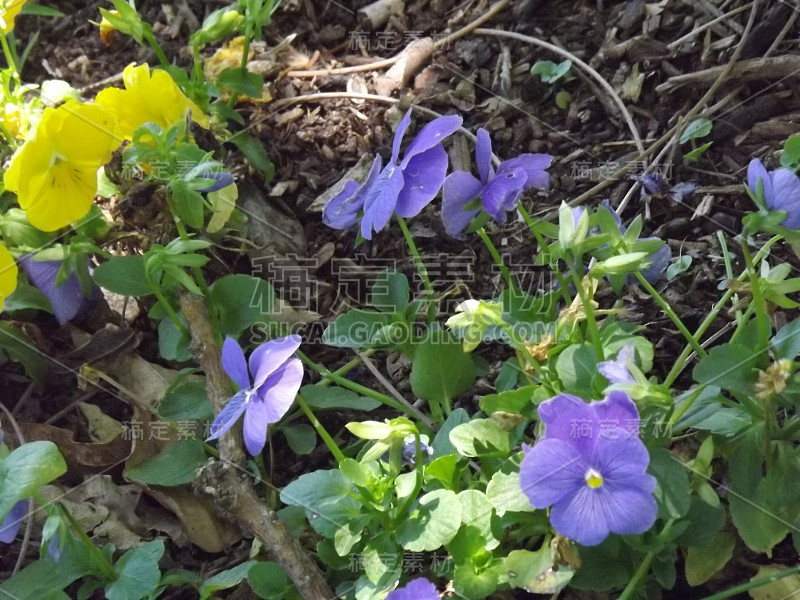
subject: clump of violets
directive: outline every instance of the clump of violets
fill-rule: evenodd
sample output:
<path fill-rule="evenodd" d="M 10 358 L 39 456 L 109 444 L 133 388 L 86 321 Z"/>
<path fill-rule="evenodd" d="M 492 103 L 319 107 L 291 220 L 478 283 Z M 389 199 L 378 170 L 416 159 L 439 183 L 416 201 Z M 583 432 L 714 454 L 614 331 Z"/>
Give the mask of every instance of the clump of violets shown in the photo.
<path fill-rule="evenodd" d="M 761 182 L 764 202 L 770 211 L 786 211 L 786 218 L 781 224 L 785 227 L 791 229 L 800 229 L 800 179 L 792 170 L 785 168 L 769 171 L 764 166 L 759 159 L 755 158 L 750 161 L 747 174 L 748 186 L 753 193 L 757 193 L 759 182 Z"/>
<path fill-rule="evenodd" d="M 587 403 L 575 396 L 562 394 L 542 403 L 537 410 L 545 427 L 545 435 L 532 447 L 523 446 L 525 455 L 520 468 L 520 486 L 535 508 L 551 507 L 550 522 L 557 532 L 585 546 L 597 545 L 610 534 L 638 534 L 649 530 L 657 519 L 657 504 L 653 496 L 657 480 L 646 472 L 650 456 L 639 437 L 639 416 L 635 404 L 623 391 L 613 391 L 601 402 Z"/>
<path fill-rule="evenodd" d="M 405 587 L 394 590 L 386 597 L 386 600 L 439 600 L 439 595 L 435 587 L 431 582 L 424 578 L 418 578 L 409 582 Z"/>
<path fill-rule="evenodd" d="M 268 425 L 279 421 L 289 409 L 302 382 L 303 368 L 300 360 L 291 356 L 300 348 L 301 336 L 291 335 L 259 345 L 250 355 L 249 368 L 240 345 L 231 337 L 226 338 L 222 351 L 222 362 L 226 373 L 241 388 L 218 414 L 211 427 L 211 434 L 207 441 L 219 438 L 233 426 L 240 416 L 244 414 L 243 430 L 245 446 L 251 455 L 260 454 L 266 443 Z"/>
<path fill-rule="evenodd" d="M 340 193 L 330 199 L 323 209 L 323 222 L 334 229 L 348 229 L 361 220 L 360 231 L 362 238 L 369 240 L 374 232 L 378 232 L 386 226 L 394 213 L 403 218 L 410 218 L 415 216 L 436 197 L 445 179 L 448 165 L 447 153 L 441 145 L 442 141 L 457 130 L 462 125 L 462 118 L 456 115 L 440 117 L 427 124 L 411 142 L 400 160 L 400 149 L 404 135 L 410 123 L 410 109 L 400 123 L 394 136 L 391 158 L 384 168 L 380 155 L 376 157 L 364 182 L 347 181 Z"/>
<path fill-rule="evenodd" d="M 546 190 L 549 185 L 549 174 L 546 170 L 551 164 L 553 157 L 548 154 L 523 154 L 500 164 L 496 171 L 492 166 L 492 151 L 489 133 L 482 128 L 477 131 L 476 154 L 476 162 L 480 179 L 475 178 L 472 174 L 466 171 L 457 171 L 451 174 L 445 179 L 443 188 L 442 217 L 447 233 L 457 238 L 463 237 L 464 231 L 469 224 L 483 209 L 496 221 L 501 224 L 506 223 L 506 212 L 515 209 L 523 193 L 532 187 Z M 481 203 L 475 202 L 480 198 Z"/>

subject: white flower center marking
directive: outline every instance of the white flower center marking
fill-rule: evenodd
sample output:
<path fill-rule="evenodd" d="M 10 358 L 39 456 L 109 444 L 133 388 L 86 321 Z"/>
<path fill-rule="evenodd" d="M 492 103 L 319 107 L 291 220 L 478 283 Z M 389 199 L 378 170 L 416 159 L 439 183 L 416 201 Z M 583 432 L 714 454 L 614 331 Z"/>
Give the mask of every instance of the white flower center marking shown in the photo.
<path fill-rule="evenodd" d="M 603 478 L 601 474 L 593 468 L 589 468 L 585 475 L 585 480 L 590 488 L 595 489 L 600 488 L 603 484 Z"/>

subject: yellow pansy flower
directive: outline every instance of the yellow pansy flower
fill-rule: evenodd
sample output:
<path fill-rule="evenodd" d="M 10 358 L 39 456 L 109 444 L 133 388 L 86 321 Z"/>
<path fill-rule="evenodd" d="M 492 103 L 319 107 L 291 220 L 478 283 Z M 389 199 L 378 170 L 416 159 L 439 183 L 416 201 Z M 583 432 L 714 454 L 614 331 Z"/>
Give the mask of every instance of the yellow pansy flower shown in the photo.
<path fill-rule="evenodd" d="M 2 309 L 5 298 L 9 296 L 15 289 L 17 285 L 17 280 L 18 268 L 12 256 L 5 246 L 0 243 L 0 309 Z"/>
<path fill-rule="evenodd" d="M 102 107 L 71 100 L 57 108 L 46 108 L 35 132 L 13 157 L 4 179 L 5 187 L 17 193 L 20 207 L 25 210 L 30 224 L 43 231 L 55 231 L 77 221 L 89 211 L 96 193 L 98 169 L 110 160 L 112 153 L 123 141 L 116 131 L 114 116 Z"/>
<path fill-rule="evenodd" d="M 207 128 L 209 124 L 207 116 L 188 98 L 183 93 L 168 73 L 162 70 L 155 70 L 151 73 L 148 64 L 137 66 L 131 64 L 122 71 L 125 89 L 109 88 L 103 90 L 97 95 L 95 102 L 113 112 L 117 118 L 122 134 L 129 139 L 135 129 L 146 123 L 156 123 L 165 130 L 185 118 L 187 109 L 191 109 L 193 120 Z"/>
<path fill-rule="evenodd" d="M 7 34 L 13 30 L 14 26 L 14 20 L 22 8 L 26 1 L 27 0 L 0 0 L 0 26 L 2 26 L 3 33 Z"/>
<path fill-rule="evenodd" d="M 5 130 L 11 138 L 20 140 L 24 139 L 27 132 L 28 125 L 27 116 L 22 109 L 16 103 L 8 102 L 4 106 L 0 111 L 0 122 Z M 9 143 L 11 140 L 7 140 Z"/>

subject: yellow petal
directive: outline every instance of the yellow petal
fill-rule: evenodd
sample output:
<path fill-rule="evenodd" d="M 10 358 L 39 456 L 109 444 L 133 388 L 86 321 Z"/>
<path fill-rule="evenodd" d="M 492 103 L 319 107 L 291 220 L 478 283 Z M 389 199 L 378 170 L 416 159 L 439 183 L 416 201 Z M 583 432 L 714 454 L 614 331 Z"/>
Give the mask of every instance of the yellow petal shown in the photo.
<path fill-rule="evenodd" d="M 0 243 L 0 309 L 2 309 L 5 299 L 15 290 L 17 283 L 18 268 L 12 256 L 5 246 Z"/>
<path fill-rule="evenodd" d="M 2 24 L 3 33 L 7 34 L 13 30 L 14 26 L 14 20 L 22 8 L 26 1 L 27 0 L 0 0 L 0 21 Z"/>
<path fill-rule="evenodd" d="M 30 194 L 24 205 L 22 195 L 19 196 L 20 205 L 25 209 L 28 220 L 34 227 L 47 232 L 55 231 L 76 222 L 90 210 L 97 188 L 97 171 L 100 165 L 81 165 L 64 161 L 55 165 L 47 171 L 33 174 L 29 177 L 28 190 Z"/>
<path fill-rule="evenodd" d="M 104 163 L 110 160 L 112 152 L 123 142 L 123 138 L 116 133 L 115 119 L 111 112 L 95 104 L 86 104 L 71 100 L 57 109 L 65 113 L 59 132 L 54 136 L 53 143 L 56 152 L 67 161 L 94 163 Z"/>

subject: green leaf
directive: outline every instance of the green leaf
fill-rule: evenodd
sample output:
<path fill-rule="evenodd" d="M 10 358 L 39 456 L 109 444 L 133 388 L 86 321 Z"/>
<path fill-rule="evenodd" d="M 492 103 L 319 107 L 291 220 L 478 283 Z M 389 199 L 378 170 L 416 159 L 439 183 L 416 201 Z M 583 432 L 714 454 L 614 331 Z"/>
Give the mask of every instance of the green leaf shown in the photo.
<path fill-rule="evenodd" d="M 434 451 L 433 458 L 452 454 L 456 452 L 455 448 L 450 441 L 450 432 L 456 427 L 463 424 L 468 423 L 470 419 L 468 413 L 462 408 L 458 408 L 451 413 L 437 433 L 431 445 Z"/>
<path fill-rule="evenodd" d="M 316 445 L 316 434 L 313 428 L 305 423 L 298 425 L 291 425 L 283 426 L 279 429 L 284 435 L 289 446 L 297 455 L 306 455 L 311 453 L 314 449 Z"/>
<path fill-rule="evenodd" d="M 108 261 L 98 266 L 93 273 L 94 280 L 100 287 L 124 296 L 137 297 L 143 296 L 153 293 L 145 277 L 145 257 L 140 255 L 131 255 L 127 256 L 113 257 Z"/>
<path fill-rule="evenodd" d="M 389 323 L 389 314 L 355 309 L 341 315 L 324 330 L 322 338 L 322 342 L 330 346 L 345 348 L 363 348 L 368 347 L 378 332 Z"/>
<path fill-rule="evenodd" d="M 374 478 L 372 473 L 369 468 L 358 461 L 350 458 L 346 458 L 340 463 L 339 468 L 344 476 L 356 485 L 363 487 L 367 487 Z"/>
<path fill-rule="evenodd" d="M 275 301 L 275 294 L 271 285 L 263 279 L 243 274 L 231 274 L 223 277 L 215 282 L 210 288 L 210 298 L 218 318 L 222 335 L 238 338 L 242 332 L 256 323 L 263 322 L 270 319 L 270 315 L 274 313 Z"/>
<path fill-rule="evenodd" d="M 526 386 L 524 387 L 495 394 L 491 394 L 483 397 L 479 400 L 479 407 L 485 414 L 490 415 L 498 411 L 507 413 L 520 414 L 529 418 L 533 416 L 535 409 L 532 399 L 536 386 Z"/>
<path fill-rule="evenodd" d="M 256 563 L 256 561 L 248 561 L 232 568 L 221 572 L 206 580 L 200 587 L 198 591 L 200 594 L 200 600 L 207 600 L 214 592 L 225 589 L 228 589 L 237 585 L 246 578 L 250 570 Z"/>
<path fill-rule="evenodd" d="M 381 312 L 402 312 L 407 308 L 409 301 L 409 284 L 405 275 L 397 271 L 388 269 L 381 272 L 376 279 L 371 291 L 370 304 Z"/>
<path fill-rule="evenodd" d="M 461 524 L 461 504 L 455 493 L 449 490 L 436 490 L 423 496 L 412 514 L 403 520 L 397 528 L 395 538 L 403 548 L 412 552 L 434 551 L 446 544 L 455 536 Z"/>
<path fill-rule="evenodd" d="M 288 590 L 292 584 L 283 570 L 277 563 L 269 561 L 259 561 L 254 564 L 247 573 L 247 580 L 250 587 L 255 594 L 260 598 L 267 600 L 282 600 L 287 597 Z"/>
<path fill-rule="evenodd" d="M 46 295 L 23 279 L 19 279 L 17 283 L 17 287 L 11 295 L 5 298 L 2 310 L 5 313 L 28 309 L 33 309 L 42 310 L 48 313 L 52 314 L 53 310 L 51 301 Z"/>
<path fill-rule="evenodd" d="M 456 477 L 459 472 L 457 465 L 461 457 L 456 454 L 449 454 L 437 457 L 426 465 L 424 474 L 426 482 L 433 480 L 439 481 L 446 489 L 455 490 L 456 484 Z"/>
<path fill-rule="evenodd" d="M 463 525 L 477 528 L 480 532 L 484 540 L 484 546 L 486 550 L 491 550 L 497 547 L 500 542 L 495 537 L 493 533 L 491 523 L 493 512 L 493 508 L 486 496 L 482 491 L 474 490 L 465 490 L 458 493 L 458 498 L 461 504 L 461 519 Z"/>
<path fill-rule="evenodd" d="M 712 506 L 693 495 L 689 510 L 682 520 L 690 524 L 683 533 L 675 539 L 675 543 L 682 547 L 694 546 L 699 547 L 708 545 L 722 529 L 725 523 L 726 511 L 722 505 Z"/>
<path fill-rule="evenodd" d="M 338 528 L 345 523 L 361 514 L 361 504 L 349 496 L 353 484 L 337 469 L 331 470 L 319 470 L 302 475 L 281 490 L 280 499 L 284 504 L 303 507 L 313 528 L 326 537 L 333 538 Z"/>
<path fill-rule="evenodd" d="M 179 441 L 167 447 L 158 454 L 125 471 L 126 478 L 149 485 L 174 486 L 193 482 L 196 471 L 205 463 L 207 457 L 203 443 L 198 440 L 189 439 Z"/>
<path fill-rule="evenodd" d="M 693 120 L 685 127 L 680 136 L 679 141 L 682 144 L 692 140 L 704 137 L 710 134 L 713 126 L 712 120 L 704 117 Z"/>
<path fill-rule="evenodd" d="M 430 333 L 415 350 L 410 378 L 411 389 L 415 395 L 429 402 L 435 402 L 442 406 L 449 406 L 451 400 L 471 387 L 475 379 L 475 366 L 469 354 L 463 353 L 462 344 L 450 334 L 441 330 L 437 330 Z"/>
<path fill-rule="evenodd" d="M 683 158 L 686 162 L 691 163 L 697 162 L 702 155 L 714 142 L 708 142 L 689 152 L 685 154 Z"/>
<path fill-rule="evenodd" d="M 702 585 L 725 566 L 732 557 L 734 548 L 736 543 L 735 536 L 727 532 L 719 532 L 711 543 L 702 547 L 688 547 L 685 564 L 685 572 L 687 583 L 692 586 Z"/>
<path fill-rule="evenodd" d="M 534 512 L 535 509 L 530 502 L 529 498 L 525 495 L 521 487 L 519 476 L 519 472 L 505 473 L 498 471 L 492 477 L 487 486 L 486 493 L 487 499 L 501 517 L 506 511 L 517 512 Z"/>
<path fill-rule="evenodd" d="M 533 594 L 544 594 L 551 595 L 556 594 L 568 584 L 574 574 L 573 569 L 562 567 L 557 571 L 553 571 L 553 558 L 549 545 L 545 545 L 540 550 L 533 552 L 526 550 L 513 550 L 504 560 L 504 565 L 509 577 L 509 584 L 514 587 L 522 588 Z"/>
<path fill-rule="evenodd" d="M 667 450 L 663 448 L 656 448 L 650 451 L 651 458 L 649 470 L 659 482 L 654 493 L 659 506 L 659 518 L 679 518 L 686 514 L 689 509 L 691 500 L 690 494 L 691 492 L 687 472 L 680 460 Z"/>
<path fill-rule="evenodd" d="M 171 318 L 163 318 L 158 325 L 158 336 L 159 350 L 162 357 L 166 360 L 170 360 L 184 362 L 191 360 L 192 356 L 188 349 L 189 337 L 179 330 Z"/>
<path fill-rule="evenodd" d="M 31 3 L 27 3 L 21 8 L 20 14 L 25 15 L 32 15 L 50 17 L 61 17 L 65 16 L 63 12 L 55 8 Z"/>
<path fill-rule="evenodd" d="M 539 75 L 544 83 L 553 83 L 557 81 L 568 73 L 572 64 L 570 60 L 566 60 L 558 64 L 551 61 L 537 61 L 531 69 L 531 74 L 535 75 Z"/>
<path fill-rule="evenodd" d="M 251 165 L 263 174 L 265 179 L 265 184 L 268 184 L 274 176 L 275 172 L 274 164 L 270 160 L 260 140 L 249 134 L 246 130 L 238 133 L 229 139 L 230 142 L 236 145 L 245 156 Z"/>
<path fill-rule="evenodd" d="M 161 575 L 158 563 L 164 551 L 164 541 L 156 540 L 127 552 L 115 565 L 115 570 L 118 575 L 117 579 L 105 587 L 105 591 L 107 600 L 138 600 L 149 597 L 152 592 L 158 587 Z"/>
<path fill-rule="evenodd" d="M 5 354 L 12 360 L 22 365 L 27 376 L 35 382 L 42 382 L 47 374 L 47 365 L 42 354 L 36 347 L 33 342 L 25 333 L 8 322 L 0 322 L 0 358 Z"/>
<path fill-rule="evenodd" d="M 477 570 L 473 564 L 468 562 L 455 565 L 453 577 L 453 587 L 460 598 L 465 598 L 468 600 L 482 600 L 491 596 L 496 589 L 498 584 L 499 576 L 496 570 L 492 569 Z"/>
<path fill-rule="evenodd" d="M 173 421 L 201 421 L 213 418 L 213 409 L 208 398 L 205 384 L 197 381 L 186 381 L 168 391 L 158 406 L 158 413 L 161 418 Z"/>
<path fill-rule="evenodd" d="M 175 207 L 179 217 L 190 227 L 194 229 L 199 229 L 203 226 L 204 220 L 204 200 L 202 194 L 190 187 L 186 182 L 179 180 L 174 180 L 170 183 L 169 187 Z"/>
<path fill-rule="evenodd" d="M 17 502 L 31 496 L 43 485 L 50 483 L 67 471 L 67 465 L 54 443 L 47 441 L 35 441 L 26 443 L 12 451 L 0 464 L 0 521 Z"/>
<path fill-rule="evenodd" d="M 693 378 L 700 383 L 717 386 L 733 392 L 749 396 L 753 394 L 753 385 L 756 379 L 755 369 L 757 358 L 752 349 L 735 343 L 727 343 L 712 348 L 708 355 L 702 359 L 693 371 Z"/>
<path fill-rule="evenodd" d="M 337 386 L 305 385 L 300 390 L 300 394 L 307 404 L 313 408 L 322 409 L 340 409 L 369 411 L 381 406 L 381 402 L 367 397 L 360 396 L 354 392 Z"/>
<path fill-rule="evenodd" d="M 238 198 L 238 188 L 234 183 L 219 190 L 210 192 L 207 195 L 213 214 L 206 227 L 206 231 L 210 234 L 219 232 L 229 220 L 236 206 L 236 201 Z"/>
<path fill-rule="evenodd" d="M 559 354 L 556 363 L 556 371 L 565 391 L 587 398 L 593 397 L 593 389 L 592 382 L 597 373 L 597 356 L 592 346 L 587 343 L 582 344 L 572 344 Z"/>
<path fill-rule="evenodd" d="M 771 340 L 771 345 L 777 357 L 791 360 L 795 359 L 800 352 L 800 319 L 796 318 L 782 327 Z"/>
<path fill-rule="evenodd" d="M 666 271 L 667 280 L 670 281 L 674 279 L 689 269 L 692 263 L 692 256 L 687 254 L 679 257 L 678 260 L 671 264 Z"/>
<path fill-rule="evenodd" d="M 449 438 L 454 447 L 461 455 L 469 457 L 487 456 L 502 457 L 507 456 L 510 450 L 509 434 L 502 429 L 492 419 L 476 419 L 456 427 L 451 432 Z"/>
<path fill-rule="evenodd" d="M 261 99 L 264 83 L 263 77 L 255 73 L 250 72 L 245 68 L 239 67 L 237 68 L 227 68 L 220 72 L 216 82 L 218 86 L 232 91 L 238 95 L 243 95 L 250 98 Z"/>

